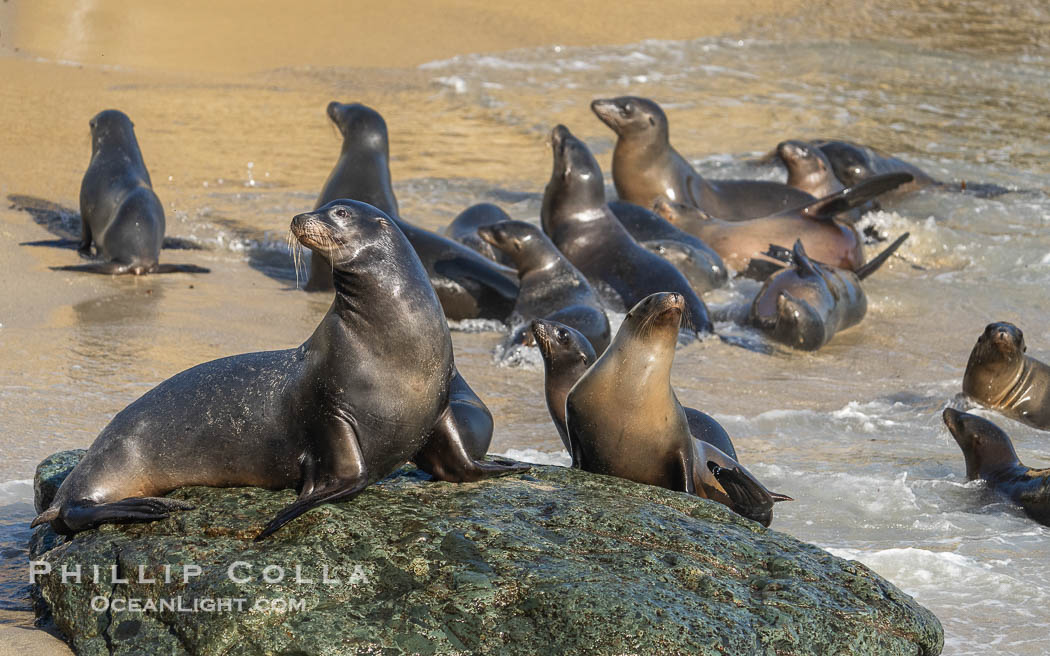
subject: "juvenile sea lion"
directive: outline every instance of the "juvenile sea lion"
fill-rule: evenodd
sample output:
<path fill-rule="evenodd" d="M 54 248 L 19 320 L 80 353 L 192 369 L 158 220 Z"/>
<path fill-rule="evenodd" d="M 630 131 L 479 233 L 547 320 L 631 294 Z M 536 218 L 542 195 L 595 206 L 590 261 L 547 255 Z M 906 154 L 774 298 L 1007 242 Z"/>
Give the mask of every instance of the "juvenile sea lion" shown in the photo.
<path fill-rule="evenodd" d="M 906 233 L 858 273 L 809 260 L 801 241 L 795 241 L 790 264 L 767 279 L 753 301 L 750 311 L 750 322 L 775 340 L 800 350 L 816 350 L 828 342 L 836 333 L 859 323 L 866 313 L 867 305 L 866 296 L 859 281 L 874 272 L 907 237 Z"/>
<path fill-rule="evenodd" d="M 777 154 L 788 170 L 787 184 L 811 194 L 815 198 L 825 197 L 843 190 L 845 186 L 835 175 L 827 158 L 819 148 L 806 142 L 797 140 L 790 140 L 779 143 L 776 149 Z"/>
<path fill-rule="evenodd" d="M 699 333 L 714 331 L 706 307 L 680 272 L 670 263 L 639 245 L 616 218 L 605 202 L 604 185 L 601 171 L 589 149 L 561 124 L 552 130 L 553 171 L 544 193 L 541 212 L 543 230 L 558 248 L 588 279 L 612 309 L 630 308 L 646 296 L 657 291 L 674 291 L 681 294 L 686 304 L 686 323 L 690 329 Z"/>
<path fill-rule="evenodd" d="M 98 256 L 104 261 L 88 264 L 54 267 L 52 269 L 114 275 L 182 272 L 207 273 L 208 269 L 192 265 L 159 264 L 159 253 L 164 242 L 165 222 L 163 207 L 153 189 L 130 119 L 120 110 L 104 110 L 90 120 L 92 143 L 91 161 L 82 181 L 80 196 L 81 234 L 78 251 L 82 257 L 92 257 L 92 243 L 96 247 Z"/>
<path fill-rule="evenodd" d="M 531 322 L 531 329 L 542 356 L 545 370 L 545 396 L 549 412 L 567 450 L 569 446 L 565 423 L 565 400 L 570 390 L 586 370 L 597 358 L 587 339 L 578 331 L 566 325 L 553 321 L 538 319 Z M 693 437 L 713 445 L 731 457 L 737 459 L 736 451 L 728 434 L 716 420 L 707 414 L 691 408 L 684 407 L 690 431 Z"/>
<path fill-rule="evenodd" d="M 737 513 L 769 526 L 774 502 L 788 498 L 770 492 L 734 459 L 710 444 L 692 438 L 686 415 L 670 384 L 670 372 L 685 301 L 679 293 L 658 293 L 645 298 L 629 311 L 609 348 L 583 375 L 571 389 L 566 400 L 566 429 L 573 466 L 584 470 L 694 494 L 724 503 Z"/>
<path fill-rule="evenodd" d="M 800 206 L 815 200 L 813 196 L 793 187 L 778 182 L 754 180 L 713 180 L 704 178 L 670 145 L 668 120 L 662 109 L 651 99 L 627 96 L 611 99 L 599 99 L 591 102 L 592 111 L 618 135 L 613 157 L 612 172 L 617 194 L 623 200 L 649 208 L 658 199 L 692 205 L 724 220 L 750 219 L 767 216 L 782 210 Z"/>
<path fill-rule="evenodd" d="M 445 236 L 472 249 L 490 259 L 506 266 L 512 266 L 512 260 L 504 254 L 482 239 L 478 234 L 478 228 L 512 219 L 499 207 L 490 203 L 479 203 L 467 208 L 456 217 L 445 230 Z"/>
<path fill-rule="evenodd" d="M 463 245 L 402 220 L 391 184 L 387 127 L 379 112 L 363 105 L 333 102 L 328 105 L 328 115 L 339 128 L 343 138 L 341 154 L 318 199 L 318 207 L 336 199 L 349 198 L 372 204 L 388 215 L 406 236 L 421 259 L 449 319 L 484 318 L 505 319 L 513 308 L 517 293 L 517 283 L 514 271 L 495 263 Z M 332 266 L 314 252 L 311 260 L 309 280 L 305 287 L 306 291 L 328 291 L 332 289 Z"/>
<path fill-rule="evenodd" d="M 970 354 L 963 379 L 963 392 L 980 404 L 998 411 L 1006 416 L 1036 428 L 1050 429 L 1050 367 L 1038 360 L 1026 355 L 1026 347 L 1022 331 L 1011 323 L 999 322 L 988 324 Z"/>
<path fill-rule="evenodd" d="M 728 278 L 728 272 L 720 256 L 709 246 L 699 239 L 677 228 L 650 210 L 634 204 L 621 201 L 613 201 L 608 204 L 615 217 L 642 246 L 666 259 L 682 272 L 698 294 L 723 286 Z"/>
<path fill-rule="evenodd" d="M 963 452 L 966 464 L 966 475 L 968 480 L 985 480 L 990 488 L 1021 507 L 1028 516 L 1044 525 L 1050 525 L 1050 469 L 1034 469 L 1021 464 L 1009 436 L 993 423 L 983 418 L 946 407 L 943 413 L 943 420 L 957 443 Z"/>
<path fill-rule="evenodd" d="M 430 473 L 443 480 L 465 481 L 518 471 L 524 468 L 475 461 L 455 432 L 449 431 L 450 389 L 455 373 L 451 340 L 438 299 L 416 254 L 391 219 L 373 206 L 344 199 L 295 217 L 290 228 L 300 243 L 322 254 L 335 267 L 335 300 L 313 335 L 299 348 L 237 355 L 201 364 L 164 381 L 115 416 L 61 486 L 50 507 L 33 520 L 34 526 L 48 520 L 59 533 L 74 533 L 105 523 L 162 519 L 185 504 L 158 496 L 182 486 L 256 486 L 274 489 L 296 487 L 300 497 L 270 521 L 258 537 L 263 538 L 316 505 L 351 498 L 410 459 L 426 464 Z"/>
<path fill-rule="evenodd" d="M 913 175 L 913 181 L 898 188 L 895 193 L 905 194 L 927 186 L 940 184 L 917 166 L 871 147 L 847 141 L 829 140 L 816 140 L 811 142 L 821 150 L 829 162 L 837 178 L 845 185 L 850 186 L 876 175 L 897 172 L 905 172 Z"/>
<path fill-rule="evenodd" d="M 573 266 L 542 231 L 536 226 L 522 221 L 506 221 L 492 225 L 481 227 L 476 231 L 482 240 L 510 258 L 519 275 L 519 292 L 513 315 L 512 323 L 544 317 L 567 325 L 581 332 L 588 340 L 596 352 L 601 353 L 608 345 L 611 337 L 609 322 L 599 298 L 583 274 Z M 521 343 L 521 335 L 516 335 L 511 342 Z M 526 325 L 520 332 L 525 333 L 530 329 Z"/>

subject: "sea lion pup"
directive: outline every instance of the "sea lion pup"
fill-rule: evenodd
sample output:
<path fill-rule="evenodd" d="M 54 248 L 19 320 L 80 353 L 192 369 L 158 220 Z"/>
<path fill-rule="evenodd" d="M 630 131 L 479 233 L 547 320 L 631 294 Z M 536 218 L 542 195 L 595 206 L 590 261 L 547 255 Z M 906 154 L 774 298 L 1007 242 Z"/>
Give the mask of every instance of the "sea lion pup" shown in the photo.
<path fill-rule="evenodd" d="M 704 304 L 681 273 L 670 263 L 639 245 L 616 218 L 605 201 L 602 173 L 590 150 L 562 124 L 552 129 L 553 171 L 544 193 L 541 210 L 542 229 L 567 259 L 585 275 L 610 309 L 630 308 L 648 295 L 658 291 L 673 291 L 682 294 L 686 305 L 686 325 L 697 333 L 714 332 Z"/>
<path fill-rule="evenodd" d="M 828 342 L 836 333 L 859 323 L 866 313 L 867 299 L 859 282 L 876 270 L 909 235 L 905 233 L 874 260 L 857 272 L 826 265 L 810 260 L 801 241 L 795 241 L 790 264 L 767 279 L 753 301 L 749 315 L 750 323 L 777 341 L 800 350 L 816 350 Z"/>
<path fill-rule="evenodd" d="M 752 180 L 712 180 L 703 178 L 670 144 L 667 117 L 657 103 L 645 98 L 627 96 L 618 98 L 593 100 L 591 110 L 618 135 L 611 165 L 614 183 L 620 199 L 649 208 L 658 199 L 689 204 L 724 220 L 736 220 L 762 217 L 816 200 L 810 194 L 779 182 Z"/>
<path fill-rule="evenodd" d="M 519 293 L 513 315 L 515 323 L 544 317 L 571 326 L 583 334 L 597 353 L 603 352 L 609 343 L 611 335 L 608 319 L 599 298 L 583 274 L 573 266 L 542 231 L 537 226 L 521 221 L 505 221 L 492 225 L 480 227 L 476 232 L 482 240 L 510 258 L 519 275 Z M 525 325 L 513 339 L 511 343 L 523 343 L 522 337 L 530 331 Z"/>
<path fill-rule="evenodd" d="M 1034 469 L 1021 464 L 1009 436 L 993 423 L 983 418 L 947 407 L 943 413 L 943 420 L 964 454 L 967 480 L 985 480 L 990 488 L 1021 507 L 1027 515 L 1041 524 L 1050 525 L 1050 469 Z"/>
<path fill-rule="evenodd" d="M 163 206 L 154 191 L 129 116 L 118 110 L 105 110 L 94 116 L 89 122 L 92 140 L 92 154 L 90 164 L 83 178 L 80 193 L 81 235 L 77 250 L 82 257 L 92 258 L 92 243 L 102 261 L 88 264 L 53 267 L 51 269 L 104 274 L 145 274 L 178 272 L 207 273 L 208 269 L 192 265 L 159 264 L 159 254 L 164 241 L 165 221 Z"/>
<path fill-rule="evenodd" d="M 445 229 L 445 236 L 472 249 L 490 259 L 506 266 L 512 266 L 513 261 L 503 253 L 482 239 L 478 234 L 478 229 L 483 226 L 491 225 L 504 221 L 512 220 L 510 216 L 498 206 L 490 203 L 480 203 L 469 207 L 459 214 Z"/>
<path fill-rule="evenodd" d="M 783 211 L 771 216 L 743 221 L 730 222 L 719 219 L 688 205 L 658 200 L 654 206 L 654 212 L 676 227 L 699 238 L 719 253 L 729 268 L 738 271 L 745 271 L 753 258 L 766 259 L 762 253 L 769 244 L 787 245 L 801 239 L 808 253 L 815 259 L 836 267 L 855 270 L 865 263 L 861 237 L 852 226 L 835 219 L 835 215 L 865 202 L 909 180 L 909 174 L 890 174 L 866 181 L 799 208 Z"/>
<path fill-rule="evenodd" d="M 774 502 L 788 498 L 770 492 L 742 466 L 716 447 L 691 437 L 686 415 L 669 382 L 681 317 L 686 307 L 684 298 L 678 293 L 657 293 L 642 300 L 628 312 L 611 345 L 570 390 L 566 400 L 566 429 L 573 466 L 590 472 L 616 476 L 641 483 L 655 485 L 719 501 L 741 515 L 769 525 Z"/>
<path fill-rule="evenodd" d="M 387 127 L 379 112 L 363 105 L 333 102 L 328 105 L 328 115 L 339 128 L 343 138 L 341 154 L 318 199 L 318 207 L 336 199 L 349 198 L 372 204 L 388 215 L 406 236 L 424 265 L 441 302 L 447 318 L 454 320 L 473 318 L 505 319 L 513 309 L 517 293 L 517 283 L 514 271 L 495 263 L 463 245 L 402 220 L 391 184 Z M 330 291 L 332 287 L 332 265 L 313 252 L 310 267 L 310 277 L 305 287 L 306 291 Z"/>
<path fill-rule="evenodd" d="M 634 204 L 621 201 L 613 201 L 608 204 L 615 217 L 642 246 L 668 260 L 682 272 L 696 292 L 700 294 L 725 285 L 728 279 L 728 272 L 720 256 L 709 246 L 699 239 L 677 228 L 650 210 Z"/>
<path fill-rule="evenodd" d="M 158 496 L 182 486 L 256 486 L 274 489 L 296 487 L 300 497 L 271 520 L 259 535 L 261 539 L 316 505 L 351 498 L 410 459 L 430 463 L 430 473 L 443 480 L 466 481 L 523 470 L 519 467 L 474 461 L 454 432 L 448 431 L 450 387 L 455 372 L 450 335 L 438 299 L 416 254 L 393 222 L 377 208 L 346 199 L 294 217 L 290 228 L 300 243 L 323 254 L 335 266 L 335 300 L 313 335 L 299 348 L 237 355 L 201 364 L 164 381 L 115 416 L 61 486 L 51 505 L 32 524 L 50 521 L 57 532 L 70 534 L 106 523 L 159 520 L 186 504 Z"/>
<path fill-rule="evenodd" d="M 553 321 L 538 319 L 531 322 L 531 329 L 542 356 L 545 372 L 545 397 L 550 415 L 567 450 L 569 446 L 565 423 L 565 401 L 570 390 L 586 370 L 598 358 L 587 339 L 578 331 L 566 325 Z M 728 434 L 716 420 L 708 415 L 692 408 L 684 407 L 692 437 L 713 445 L 731 457 L 737 459 L 736 451 Z"/>
<path fill-rule="evenodd" d="M 1050 429 L 1050 366 L 1025 354 L 1026 348 L 1022 331 L 1015 325 L 1005 322 L 988 324 L 970 354 L 963 379 L 963 392 L 979 404 L 998 411 L 1003 415 L 1039 429 Z"/>

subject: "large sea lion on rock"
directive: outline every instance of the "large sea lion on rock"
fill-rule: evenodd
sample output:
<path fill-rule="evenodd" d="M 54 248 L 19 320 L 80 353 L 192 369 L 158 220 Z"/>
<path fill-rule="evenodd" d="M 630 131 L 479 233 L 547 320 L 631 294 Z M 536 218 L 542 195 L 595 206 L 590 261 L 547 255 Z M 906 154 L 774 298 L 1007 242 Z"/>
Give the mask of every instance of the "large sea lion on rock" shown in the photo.
<path fill-rule="evenodd" d="M 622 200 L 649 208 L 658 199 L 688 204 L 724 220 L 735 220 L 762 217 L 814 201 L 813 196 L 793 187 L 778 182 L 755 180 L 715 180 L 703 178 L 670 144 L 668 119 L 658 104 L 649 99 L 627 96 L 609 99 L 599 99 L 591 102 L 592 111 L 618 135 L 613 157 L 612 174 L 617 193 Z"/>
<path fill-rule="evenodd" d="M 704 304 L 681 273 L 670 263 L 639 245 L 616 218 L 606 203 L 602 173 L 590 150 L 564 126 L 558 125 L 552 130 L 553 162 L 552 176 L 545 189 L 541 211 L 542 228 L 562 253 L 588 278 L 611 309 L 628 309 L 650 294 L 662 291 L 680 292 L 685 303 L 686 326 L 697 333 L 711 332 L 713 327 Z"/>
<path fill-rule="evenodd" d="M 513 309 L 517 293 L 516 275 L 513 270 L 498 264 L 461 244 L 414 225 L 401 219 L 391 184 L 387 127 L 379 112 L 363 105 L 333 102 L 328 105 L 328 115 L 339 128 L 343 138 L 340 157 L 326 182 L 317 202 L 318 207 L 337 199 L 349 198 L 372 204 L 388 215 L 406 236 L 424 265 L 448 318 L 454 320 L 473 318 L 505 319 Z M 332 266 L 315 252 L 311 258 L 310 277 L 305 287 L 306 291 L 328 291 L 332 289 Z"/>
<path fill-rule="evenodd" d="M 694 494 L 723 503 L 736 512 L 768 526 L 772 517 L 773 502 L 789 498 L 770 492 L 739 463 L 714 446 L 691 437 L 687 417 L 669 382 L 680 321 L 686 306 L 680 293 L 658 293 L 645 298 L 628 312 L 610 347 L 583 375 L 571 389 L 566 400 L 566 428 L 573 467 Z"/>
<path fill-rule="evenodd" d="M 524 468 L 476 461 L 450 427 L 450 389 L 455 373 L 451 340 L 439 301 L 414 250 L 390 218 L 371 205 L 344 199 L 292 219 L 292 231 L 299 242 L 324 256 L 334 267 L 335 301 L 310 338 L 298 348 L 233 356 L 198 365 L 164 381 L 115 416 L 60 487 L 51 505 L 32 522 L 36 525 L 49 520 L 59 533 L 73 533 L 108 523 L 162 519 L 185 504 L 159 496 L 183 486 L 297 488 L 300 497 L 268 523 L 258 537 L 263 538 L 316 505 L 351 498 L 407 461 L 415 460 L 439 479 L 467 482 Z"/>
<path fill-rule="evenodd" d="M 964 374 L 962 387 L 965 394 L 982 405 L 998 411 L 1006 416 L 1036 428 L 1050 430 L 1050 366 L 1025 354 L 1026 348 L 1023 333 L 1017 326 L 1007 322 L 989 323 L 972 350 Z"/>

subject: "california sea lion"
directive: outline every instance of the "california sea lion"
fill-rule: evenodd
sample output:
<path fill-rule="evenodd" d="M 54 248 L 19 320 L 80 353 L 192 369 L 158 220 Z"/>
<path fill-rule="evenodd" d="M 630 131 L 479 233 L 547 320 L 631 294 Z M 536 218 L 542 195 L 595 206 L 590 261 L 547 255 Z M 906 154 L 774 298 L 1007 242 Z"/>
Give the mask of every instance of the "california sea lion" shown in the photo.
<path fill-rule="evenodd" d="M 551 178 L 545 189 L 541 211 L 542 228 L 562 253 L 588 278 L 612 309 L 630 308 L 646 296 L 657 291 L 674 291 L 682 294 L 686 305 L 686 324 L 697 333 L 714 331 L 706 307 L 679 271 L 670 263 L 640 246 L 615 217 L 605 202 L 604 185 L 600 168 L 586 145 L 574 137 L 565 126 L 559 125 L 552 130 L 553 169 Z"/>
<path fill-rule="evenodd" d="M 519 276 L 519 292 L 513 315 L 515 321 L 530 321 L 536 318 L 547 318 L 575 328 L 585 336 L 596 352 L 601 353 L 608 346 L 611 336 L 609 322 L 599 298 L 583 274 L 573 266 L 542 231 L 536 226 L 522 221 L 505 221 L 492 225 L 480 227 L 477 232 L 481 239 L 512 259 Z M 511 340 L 520 343 L 520 338 Z"/>
<path fill-rule="evenodd" d="M 571 389 L 566 400 L 566 428 L 573 466 L 590 472 L 611 475 L 717 500 L 736 512 L 767 525 L 771 522 L 773 502 L 788 498 L 770 492 L 742 466 L 716 447 L 692 438 L 685 413 L 669 382 L 680 321 L 686 306 L 684 298 L 678 293 L 658 293 L 645 298 L 628 312 L 610 347 L 583 375 Z"/>
<path fill-rule="evenodd" d="M 1022 331 L 1012 323 L 1000 322 L 988 324 L 970 354 L 963 379 L 963 392 L 980 404 L 998 411 L 1006 416 L 1036 428 L 1050 429 L 1050 367 L 1038 360 L 1026 355 L 1026 347 Z"/>
<path fill-rule="evenodd" d="M 166 380 L 116 415 L 59 489 L 51 506 L 33 521 L 34 526 L 48 520 L 61 533 L 73 533 L 105 523 L 162 519 L 183 503 L 158 496 L 182 486 L 256 486 L 274 489 L 297 487 L 300 497 L 268 523 L 258 537 L 263 538 L 318 504 L 351 498 L 410 459 L 428 463 L 431 473 L 444 480 L 467 481 L 523 469 L 475 461 L 448 428 L 450 387 L 455 373 L 450 335 L 438 299 L 418 258 L 397 226 L 376 207 L 345 199 L 293 218 L 291 230 L 302 244 L 322 254 L 334 266 L 336 289 L 334 302 L 311 337 L 299 348 L 237 355 L 201 364 Z"/>
<path fill-rule="evenodd" d="M 873 148 L 852 142 L 832 140 L 816 140 L 811 143 L 820 148 L 829 162 L 837 178 L 845 185 L 850 186 L 876 175 L 897 172 L 905 172 L 913 175 L 913 181 L 897 189 L 896 193 L 905 194 L 927 186 L 940 184 L 917 166 Z"/>
<path fill-rule="evenodd" d="M 723 286 L 728 278 L 728 272 L 721 258 L 716 251 L 699 239 L 677 228 L 650 210 L 634 204 L 621 201 L 613 201 L 608 204 L 615 217 L 641 245 L 671 262 L 687 279 L 698 294 Z"/>
<path fill-rule="evenodd" d="M 788 171 L 787 184 L 811 194 L 816 199 L 842 191 L 846 187 L 835 175 L 827 158 L 821 150 L 812 144 L 797 140 L 790 140 L 779 143 L 775 150 Z"/>
<path fill-rule="evenodd" d="M 658 104 L 648 99 L 628 96 L 593 101 L 591 107 L 595 114 L 617 134 L 612 167 L 614 183 L 620 199 L 647 207 L 658 199 L 692 205 L 724 220 L 757 218 L 812 202 L 814 197 L 800 190 L 778 182 L 751 180 L 712 180 L 704 178 L 670 145 L 668 119 Z"/>
<path fill-rule="evenodd" d="M 993 423 L 983 418 L 946 407 L 943 413 L 943 420 L 964 454 L 967 480 L 985 480 L 990 488 L 1021 507 L 1028 516 L 1045 525 L 1050 525 L 1050 469 L 1034 469 L 1021 464 L 1009 436 Z"/>
<path fill-rule="evenodd" d="M 120 110 L 104 110 L 91 119 L 92 151 L 91 161 L 82 181 L 80 194 L 81 238 L 77 251 L 84 257 L 92 257 L 92 243 L 103 261 L 89 264 L 56 267 L 52 269 L 116 275 L 181 272 L 206 273 L 208 269 L 192 265 L 158 264 L 159 254 L 164 241 L 165 221 L 163 207 L 153 189 L 130 119 Z"/>
<path fill-rule="evenodd" d="M 456 217 L 445 230 L 445 236 L 470 248 L 490 259 L 506 266 L 512 266 L 512 260 L 503 253 L 482 239 L 478 234 L 478 228 L 512 219 L 499 207 L 490 203 L 479 203 L 467 208 Z"/>
<path fill-rule="evenodd" d="M 391 185 L 387 128 L 384 120 L 378 112 L 363 105 L 333 102 L 328 105 L 328 115 L 339 128 L 343 138 L 341 154 L 318 199 L 318 207 L 336 199 L 349 198 L 372 204 L 388 215 L 404 233 L 422 261 L 449 319 L 484 318 L 505 319 L 513 308 L 517 293 L 517 282 L 513 270 L 495 263 L 463 245 L 402 220 Z M 314 253 L 312 257 L 310 279 L 304 288 L 308 291 L 327 291 L 332 289 L 332 266 Z"/>
<path fill-rule="evenodd" d="M 836 333 L 859 323 L 866 314 L 867 302 L 860 280 L 874 272 L 900 245 L 908 237 L 907 232 L 858 273 L 809 260 L 801 241 L 795 241 L 790 264 L 767 279 L 753 301 L 749 314 L 750 322 L 774 339 L 791 347 L 803 350 L 816 350 L 828 342 Z"/>
<path fill-rule="evenodd" d="M 545 396 L 550 415 L 567 450 L 569 446 L 565 423 L 565 400 L 570 390 L 586 370 L 598 358 L 587 339 L 578 331 L 566 325 L 553 321 L 538 319 L 532 322 L 531 329 L 543 358 L 545 371 Z M 684 407 L 690 431 L 693 437 L 713 445 L 731 457 L 737 459 L 736 451 L 728 434 L 713 417 L 692 408 Z"/>

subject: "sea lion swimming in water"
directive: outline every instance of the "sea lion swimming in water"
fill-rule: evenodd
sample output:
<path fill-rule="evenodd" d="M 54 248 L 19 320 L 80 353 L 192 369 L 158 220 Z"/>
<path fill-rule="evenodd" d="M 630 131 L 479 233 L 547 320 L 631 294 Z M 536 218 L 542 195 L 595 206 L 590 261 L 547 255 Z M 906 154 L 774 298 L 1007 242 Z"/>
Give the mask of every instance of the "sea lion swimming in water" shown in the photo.
<path fill-rule="evenodd" d="M 553 321 L 538 319 L 531 322 L 531 329 L 542 356 L 545 372 L 545 397 L 550 415 L 567 450 L 569 446 L 565 423 L 565 400 L 570 390 L 597 357 L 586 338 L 578 331 L 566 325 Z M 734 459 L 738 457 L 729 435 L 713 417 L 692 408 L 684 407 L 690 431 L 693 437 L 713 445 Z"/>
<path fill-rule="evenodd" d="M 478 236 L 486 243 L 511 258 L 519 276 L 519 291 L 512 322 L 528 322 L 537 318 L 547 318 L 570 326 L 583 334 L 596 352 L 601 353 L 608 346 L 611 334 L 609 322 L 598 296 L 582 273 L 574 267 L 537 226 L 522 221 L 506 221 L 478 228 Z M 512 336 L 511 343 L 523 343 L 529 329 L 526 325 L 517 335 Z"/>
<path fill-rule="evenodd" d="M 1039 429 L 1050 430 L 1050 366 L 1025 354 L 1026 350 L 1023 333 L 1017 326 L 1007 322 L 989 323 L 972 350 L 964 374 L 962 387 L 965 394 L 981 405 L 996 410 L 1006 416 Z"/>
<path fill-rule="evenodd" d="M 686 325 L 697 333 L 714 332 L 704 304 L 681 273 L 670 263 L 639 245 L 612 213 L 605 201 L 604 184 L 600 168 L 586 145 L 574 137 L 565 126 L 559 125 L 552 130 L 553 162 L 552 175 L 545 189 L 541 211 L 542 228 L 568 260 L 582 272 L 594 286 L 610 309 L 630 308 L 647 295 L 660 291 L 673 291 L 681 293 L 686 304 Z"/>
<path fill-rule="evenodd" d="M 755 180 L 715 180 L 703 178 L 670 144 L 668 119 L 658 104 L 649 99 L 627 96 L 618 98 L 594 100 L 591 104 L 592 112 L 618 135 L 613 157 L 612 176 L 620 199 L 649 208 L 658 199 L 691 205 L 724 220 L 738 220 L 762 217 L 812 202 L 816 199 L 810 194 L 779 182 Z"/>
<path fill-rule="evenodd" d="M 108 523 L 163 519 L 186 504 L 159 496 L 183 486 L 256 486 L 272 489 L 297 488 L 300 497 L 271 520 L 259 535 L 261 539 L 317 505 L 351 498 L 411 459 L 442 480 L 470 481 L 525 469 L 473 460 L 450 426 L 450 389 L 455 373 L 451 340 L 440 304 L 416 253 L 392 220 L 374 206 L 344 199 L 295 217 L 290 226 L 300 243 L 322 254 L 334 267 L 336 289 L 333 304 L 311 337 L 298 348 L 238 355 L 201 364 L 164 381 L 115 416 L 60 487 L 52 503 L 32 524 L 50 521 L 57 532 L 70 534 Z"/>
<path fill-rule="evenodd" d="M 978 416 L 947 408 L 943 412 L 943 420 L 964 454 L 967 480 L 985 480 L 990 488 L 1021 507 L 1028 516 L 1042 524 L 1050 526 L 1050 469 L 1034 469 L 1021 464 L 1008 435 L 992 422 Z"/>
<path fill-rule="evenodd" d="M 163 206 L 154 191 L 129 116 L 118 110 L 104 110 L 90 120 L 92 143 L 91 161 L 82 181 L 80 194 L 81 234 L 78 251 L 82 257 L 92 258 L 92 244 L 103 261 L 88 264 L 53 267 L 51 269 L 115 275 L 122 274 L 138 275 L 175 272 L 208 273 L 208 269 L 192 265 L 159 263 L 159 254 L 164 242 L 165 222 Z"/>
<path fill-rule="evenodd" d="M 387 126 L 379 112 L 363 105 L 333 102 L 328 105 L 328 115 L 339 128 L 343 138 L 340 157 L 327 180 L 317 202 L 318 207 L 336 199 L 349 198 L 372 204 L 388 215 L 408 239 L 426 268 L 447 317 L 453 320 L 472 318 L 490 318 L 504 320 L 513 309 L 518 291 L 515 272 L 492 261 L 463 245 L 402 220 L 391 184 Z M 332 266 L 315 253 L 311 256 L 310 277 L 304 289 L 308 291 L 330 291 L 332 287 Z"/>
<path fill-rule="evenodd" d="M 659 293 L 648 296 L 630 310 L 608 349 L 583 375 L 571 389 L 566 400 L 566 429 L 573 466 L 590 472 L 611 475 L 719 501 L 739 514 L 769 526 L 774 502 L 789 498 L 770 492 L 738 462 L 712 445 L 692 438 L 685 413 L 670 384 L 670 374 L 681 317 L 685 309 L 685 301 L 678 293 Z"/>

